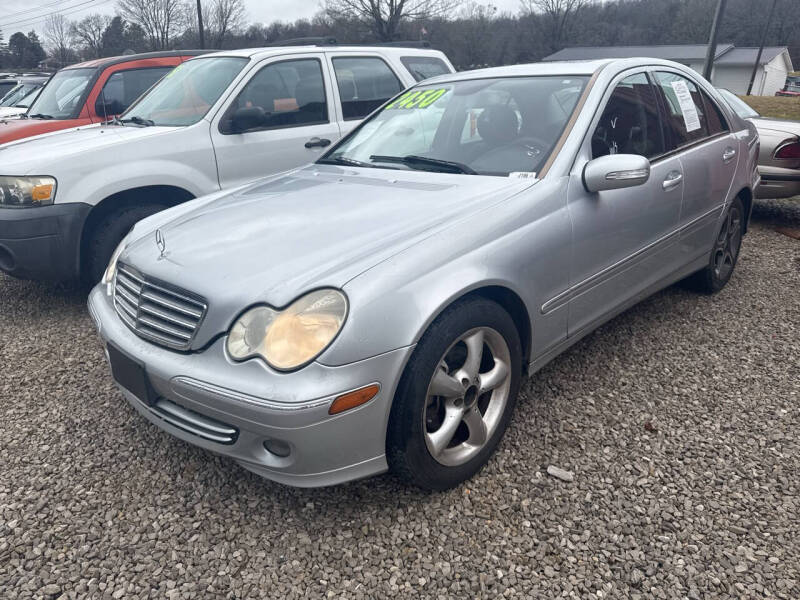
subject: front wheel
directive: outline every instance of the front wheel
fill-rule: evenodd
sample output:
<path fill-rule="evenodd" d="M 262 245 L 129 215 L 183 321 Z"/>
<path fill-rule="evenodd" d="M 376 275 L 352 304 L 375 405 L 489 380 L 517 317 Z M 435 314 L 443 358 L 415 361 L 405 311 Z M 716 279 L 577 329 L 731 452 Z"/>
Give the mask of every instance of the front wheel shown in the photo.
<path fill-rule="evenodd" d="M 405 480 L 425 489 L 442 490 L 452 487 L 469 478 L 485 465 L 505 432 L 513 412 L 520 383 L 522 355 L 519 333 L 509 314 L 495 302 L 480 297 L 455 303 L 435 320 L 418 344 L 405 370 L 394 399 L 387 435 L 387 457 L 391 470 Z"/>
<path fill-rule="evenodd" d="M 739 256 L 744 228 L 744 209 L 740 198 L 735 197 L 726 211 L 719 233 L 714 241 L 714 245 L 707 266 L 691 276 L 687 280 L 690 286 L 697 291 L 709 294 L 716 293 L 724 287 L 732 276 Z"/>

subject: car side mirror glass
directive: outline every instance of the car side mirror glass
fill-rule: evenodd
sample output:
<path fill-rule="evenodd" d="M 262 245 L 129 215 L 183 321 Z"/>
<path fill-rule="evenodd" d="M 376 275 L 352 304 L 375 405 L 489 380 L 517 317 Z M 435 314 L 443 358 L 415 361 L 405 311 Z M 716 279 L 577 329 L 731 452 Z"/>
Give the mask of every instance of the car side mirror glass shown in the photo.
<path fill-rule="evenodd" d="M 231 117 L 230 122 L 230 128 L 232 133 L 240 133 L 261 127 L 266 123 L 267 116 L 263 108 L 256 106 L 251 107 L 243 107 L 236 110 Z"/>
<path fill-rule="evenodd" d="M 592 193 L 603 191 L 633 187 L 641 185 L 648 181 L 650 174 L 650 162 L 646 157 L 632 154 L 616 154 L 604 156 L 591 160 L 585 165 L 583 173 L 583 180 L 585 188 Z"/>

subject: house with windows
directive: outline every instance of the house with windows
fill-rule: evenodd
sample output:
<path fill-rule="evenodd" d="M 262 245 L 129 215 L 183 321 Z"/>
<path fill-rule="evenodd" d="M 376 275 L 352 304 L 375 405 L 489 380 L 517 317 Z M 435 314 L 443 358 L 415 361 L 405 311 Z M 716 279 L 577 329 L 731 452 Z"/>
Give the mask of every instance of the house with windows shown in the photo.
<path fill-rule="evenodd" d="M 702 44 L 690 45 L 618 46 L 590 47 L 568 47 L 544 58 L 543 61 L 584 60 L 611 58 L 649 57 L 670 60 L 686 65 L 698 72 L 702 73 L 708 46 Z M 718 44 L 712 74 L 712 82 L 715 86 L 726 88 L 737 94 L 746 94 L 752 72 L 758 53 L 758 48 L 748 47 L 737 48 L 732 44 Z M 784 87 L 787 75 L 795 69 L 786 46 L 764 47 L 757 69 L 752 91 L 753 95 L 771 96 Z"/>

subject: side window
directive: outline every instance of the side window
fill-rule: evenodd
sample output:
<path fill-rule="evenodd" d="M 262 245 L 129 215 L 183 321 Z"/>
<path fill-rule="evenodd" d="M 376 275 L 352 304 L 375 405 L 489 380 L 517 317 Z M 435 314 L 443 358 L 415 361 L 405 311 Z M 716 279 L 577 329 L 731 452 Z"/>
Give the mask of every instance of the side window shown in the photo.
<path fill-rule="evenodd" d="M 397 93 L 401 91 L 403 87 L 397 77 L 387 64 L 382 59 L 375 57 L 357 57 L 349 58 L 339 57 L 332 60 L 336 76 L 343 112 L 344 120 L 362 119 Z"/>
<path fill-rule="evenodd" d="M 701 95 L 705 106 L 705 113 L 707 117 L 709 133 L 711 136 L 721 133 L 729 131 L 729 127 L 726 120 L 718 106 L 706 93 L 701 91 Z"/>
<path fill-rule="evenodd" d="M 328 123 L 328 109 L 321 63 L 318 59 L 310 58 L 284 61 L 265 66 L 251 78 L 228 109 L 222 120 L 221 130 L 226 133 L 232 131 L 230 124 L 235 112 L 240 109 L 255 109 L 259 114 L 258 124 L 248 130 L 265 130 Z"/>
<path fill-rule="evenodd" d="M 676 146 L 681 147 L 703 139 L 709 136 L 708 121 L 702 96 L 696 85 L 687 78 L 673 73 L 663 72 L 656 72 L 656 79 L 664 101 L 667 115 L 668 126 L 671 131 Z"/>
<path fill-rule="evenodd" d="M 401 62 L 414 78 L 418 82 L 432 77 L 452 72 L 445 62 L 440 59 L 435 57 L 416 56 L 414 57 L 401 57 Z"/>
<path fill-rule="evenodd" d="M 644 72 L 625 78 L 616 86 L 609 99 L 592 136 L 592 158 L 613 154 L 637 154 L 651 159 L 665 153 L 664 133 L 658 110 L 655 91 Z"/>
<path fill-rule="evenodd" d="M 170 66 L 127 70 L 115 72 L 108 78 L 96 102 L 95 110 L 98 115 L 115 115 L 123 112 L 146 91 L 174 68 Z"/>

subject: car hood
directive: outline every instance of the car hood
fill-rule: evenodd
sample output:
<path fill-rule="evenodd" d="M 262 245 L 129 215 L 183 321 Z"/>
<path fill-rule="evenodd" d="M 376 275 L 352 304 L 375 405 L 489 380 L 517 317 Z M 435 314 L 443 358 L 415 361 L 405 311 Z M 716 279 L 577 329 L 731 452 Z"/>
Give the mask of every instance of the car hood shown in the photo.
<path fill-rule="evenodd" d="M 86 154 L 107 153 L 115 146 L 134 140 L 157 137 L 174 130 L 174 127 L 152 127 L 124 126 L 96 124 L 83 126 L 39 136 L 34 139 L 22 139 L 15 142 L 0 145 L 0 160 L 3 170 L 13 169 L 15 173 L 27 174 L 33 171 L 46 172 L 51 164 L 57 164 L 65 158 Z M 24 144 L 25 152 L 11 152 L 20 144 Z M 21 121 L 8 121 L 9 125 Z"/>
<path fill-rule="evenodd" d="M 27 108 L 22 107 L 8 106 L 0 107 L 0 119 L 19 116 L 27 111 Z"/>
<path fill-rule="evenodd" d="M 229 326 L 230 321 L 247 306 L 260 302 L 281 308 L 307 291 L 324 286 L 342 288 L 351 278 L 432 235 L 457 235 L 445 230 L 534 184 L 536 180 L 363 168 L 357 169 L 312 165 L 294 172 L 263 181 L 211 200 L 200 199 L 176 210 L 168 220 L 158 214 L 135 228 L 133 239 L 119 260 L 144 274 L 202 296 L 210 302 L 204 338 L 196 341 L 200 345 Z M 163 255 L 156 242 L 156 229 L 163 240 Z M 469 229 L 456 234 L 469 235 Z"/>
<path fill-rule="evenodd" d="M 750 119 L 756 126 L 758 130 L 766 130 L 800 136 L 800 121 L 786 119 L 763 117 L 755 117 Z"/>

